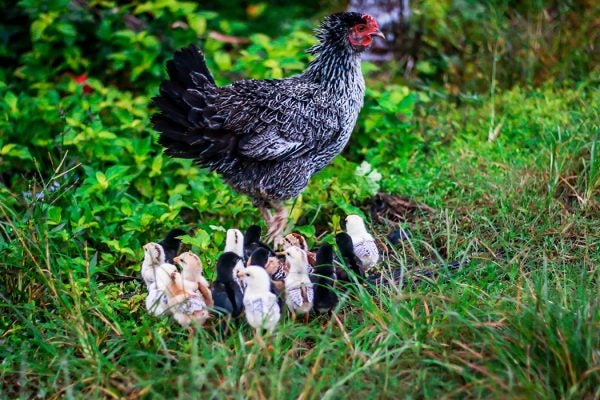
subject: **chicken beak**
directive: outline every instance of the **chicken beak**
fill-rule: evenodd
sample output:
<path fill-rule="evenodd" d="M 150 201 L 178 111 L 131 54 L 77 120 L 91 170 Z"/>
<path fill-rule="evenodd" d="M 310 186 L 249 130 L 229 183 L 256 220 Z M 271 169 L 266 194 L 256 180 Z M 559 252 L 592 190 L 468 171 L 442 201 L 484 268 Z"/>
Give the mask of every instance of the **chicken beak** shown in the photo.
<path fill-rule="evenodd" d="M 377 36 L 385 40 L 386 39 L 384 34 L 378 29 L 377 30 L 369 35 L 373 36 Z"/>
<path fill-rule="evenodd" d="M 178 256 L 173 258 L 173 262 L 176 264 L 179 264 L 180 262 L 180 260 Z"/>

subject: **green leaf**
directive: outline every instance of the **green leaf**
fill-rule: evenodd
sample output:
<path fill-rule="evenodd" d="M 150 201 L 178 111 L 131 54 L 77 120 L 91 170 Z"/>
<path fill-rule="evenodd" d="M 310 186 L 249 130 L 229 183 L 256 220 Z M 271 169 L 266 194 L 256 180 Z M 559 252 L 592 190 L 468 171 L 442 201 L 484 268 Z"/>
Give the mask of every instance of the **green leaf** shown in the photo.
<path fill-rule="evenodd" d="M 31 32 L 32 40 L 39 41 L 42 37 L 44 32 L 54 21 L 58 15 L 58 13 L 48 13 L 46 14 L 41 14 L 38 19 L 34 21 L 31 25 Z"/>
<path fill-rule="evenodd" d="M 296 226 L 294 229 L 296 230 L 304 236 L 308 238 L 312 238 L 315 237 L 316 231 L 316 230 L 315 226 L 311 225 L 305 225 L 301 226 Z"/>
<path fill-rule="evenodd" d="M 123 165 L 116 165 L 109 167 L 106 171 L 106 176 L 107 180 L 112 181 L 116 179 L 124 176 L 130 168 L 129 166 Z"/>
<path fill-rule="evenodd" d="M 229 54 L 224 52 L 213 54 L 214 60 L 219 69 L 224 71 L 227 70 L 231 69 L 232 61 L 231 63 L 231 58 Z"/>
<path fill-rule="evenodd" d="M 159 153 L 153 160 L 152 162 L 151 169 L 149 176 L 153 177 L 161 175 L 162 171 L 163 163 L 163 158 L 162 153 Z"/>
<path fill-rule="evenodd" d="M 16 95 L 12 92 L 7 92 L 4 97 L 4 101 L 5 103 L 9 108 L 11 114 L 18 114 L 18 99 Z"/>
<path fill-rule="evenodd" d="M 204 35 L 206 32 L 207 25 L 207 21 L 205 17 L 197 14 L 188 14 L 187 17 L 188 24 L 193 31 L 199 36 Z"/>
<path fill-rule="evenodd" d="M 47 221 L 49 225 L 56 225 L 60 223 L 61 219 L 61 212 L 62 212 L 61 208 L 54 206 L 50 206 L 47 211 Z"/>
<path fill-rule="evenodd" d="M 25 147 L 17 144 L 10 143 L 3 146 L 0 150 L 0 155 L 21 159 L 28 160 L 34 159 L 33 158 L 29 150 Z"/>
<path fill-rule="evenodd" d="M 258 33 L 250 36 L 250 39 L 252 43 L 258 45 L 263 48 L 267 49 L 272 47 L 272 38 L 264 34 Z"/>
<path fill-rule="evenodd" d="M 105 174 L 100 171 L 97 171 L 95 175 L 97 181 L 100 187 L 104 190 L 105 190 L 108 188 L 109 184 L 109 182 Z"/>
<path fill-rule="evenodd" d="M 194 237 L 187 235 L 181 236 L 181 241 L 185 244 L 189 244 L 203 250 L 207 249 L 210 244 L 211 240 L 210 241 L 210 236 L 206 231 L 201 229 L 196 229 Z"/>

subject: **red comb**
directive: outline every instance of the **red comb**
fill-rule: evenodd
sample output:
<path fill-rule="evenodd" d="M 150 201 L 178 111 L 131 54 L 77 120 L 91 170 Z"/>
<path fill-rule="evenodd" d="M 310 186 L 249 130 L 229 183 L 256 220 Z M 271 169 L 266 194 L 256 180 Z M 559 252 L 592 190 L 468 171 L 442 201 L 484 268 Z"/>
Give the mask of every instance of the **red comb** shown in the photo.
<path fill-rule="evenodd" d="M 362 17 L 365 21 L 366 21 L 368 25 L 371 25 L 375 27 L 378 27 L 377 23 L 373 17 L 367 14 L 362 15 Z"/>

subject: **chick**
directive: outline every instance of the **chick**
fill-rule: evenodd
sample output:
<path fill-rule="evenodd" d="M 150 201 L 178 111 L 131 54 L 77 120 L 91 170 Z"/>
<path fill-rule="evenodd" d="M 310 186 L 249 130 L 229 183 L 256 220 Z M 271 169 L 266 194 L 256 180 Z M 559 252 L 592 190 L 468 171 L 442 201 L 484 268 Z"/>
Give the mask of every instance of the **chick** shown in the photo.
<path fill-rule="evenodd" d="M 226 235 L 226 239 L 224 252 L 232 252 L 236 254 L 241 258 L 244 257 L 244 236 L 240 230 L 236 229 L 228 229 Z"/>
<path fill-rule="evenodd" d="M 328 244 L 323 244 L 318 250 L 316 254 L 316 263 L 314 275 L 315 280 L 314 299 L 314 308 L 320 313 L 325 313 L 330 312 L 334 309 L 338 302 L 338 297 L 335 291 L 336 272 L 333 263 L 333 247 Z"/>
<path fill-rule="evenodd" d="M 289 270 L 289 265 L 286 260 L 285 256 L 278 256 L 269 256 L 265 265 L 265 268 L 268 273 L 273 281 L 278 282 L 283 282 Z"/>
<path fill-rule="evenodd" d="M 243 271 L 238 272 L 239 276 L 247 285 L 243 300 L 247 322 L 256 330 L 264 329 L 271 333 L 274 329 L 280 318 L 280 307 L 277 300 L 277 296 L 270 291 L 271 281 L 266 271 L 261 266 L 249 266 Z"/>
<path fill-rule="evenodd" d="M 159 289 L 156 283 L 156 279 L 157 271 L 164 271 L 169 274 L 178 270 L 174 265 L 165 262 L 165 253 L 163 247 L 157 243 L 151 242 L 143 245 L 144 253 L 144 259 L 142 263 L 141 272 L 143 279 L 148 291 L 145 303 L 147 311 L 151 314 L 157 316 L 163 315 L 168 309 L 168 300 L 163 291 Z"/>
<path fill-rule="evenodd" d="M 311 310 L 313 303 L 314 290 L 306 266 L 308 262 L 305 252 L 298 247 L 292 246 L 285 251 L 287 260 L 290 266 L 289 271 L 285 279 L 286 304 L 294 316 L 297 315 L 306 314 Z"/>
<path fill-rule="evenodd" d="M 286 235 L 283 240 L 283 247 L 284 251 L 291 247 L 295 247 L 303 251 L 306 255 L 306 262 L 305 266 L 309 274 L 313 273 L 314 269 L 314 265 L 316 261 L 316 254 L 310 251 L 307 243 L 304 237 L 297 233 L 293 233 Z M 289 271 L 289 265 L 287 268 Z"/>
<path fill-rule="evenodd" d="M 243 298 L 242 291 L 238 283 L 235 281 L 233 272 L 240 260 L 239 256 L 232 252 L 226 252 L 221 255 L 217 261 L 216 271 L 217 275 L 212 288 L 212 295 L 215 309 L 224 314 L 228 314 L 234 317 L 239 316 L 243 310 Z"/>
<path fill-rule="evenodd" d="M 165 256 L 163 247 L 157 243 L 151 242 L 143 245 L 144 254 L 144 258 L 142 262 L 141 270 L 141 274 L 145 284 L 148 288 L 155 283 L 155 268 L 165 263 Z"/>
<path fill-rule="evenodd" d="M 298 233 L 290 233 L 284 237 L 283 242 L 283 249 L 285 250 L 291 246 L 295 246 L 305 251 L 307 255 L 308 263 L 311 267 L 314 267 L 316 262 L 316 254 L 309 249 L 306 239 L 302 235 Z"/>
<path fill-rule="evenodd" d="M 346 217 L 346 229 L 352 240 L 355 254 L 359 260 L 361 268 L 366 272 L 370 268 L 376 265 L 379 261 L 380 255 L 374 238 L 369 234 L 361 217 L 357 215 L 350 215 Z"/>
<path fill-rule="evenodd" d="M 248 261 L 249 266 L 258 266 L 266 270 L 267 265 L 271 259 L 276 257 L 269 257 L 269 254 L 267 250 L 262 248 L 258 248 L 253 252 Z M 284 287 L 283 280 L 277 281 L 270 276 L 270 288 L 271 292 L 277 296 L 279 302 L 281 302 L 281 293 L 283 293 Z"/>
<path fill-rule="evenodd" d="M 178 255 L 181 247 L 181 240 L 177 238 L 187 233 L 181 229 L 174 229 L 169 231 L 163 240 L 158 243 L 163 247 L 165 256 L 165 262 L 172 264 L 173 262 L 173 258 Z"/>
<path fill-rule="evenodd" d="M 282 282 L 289 268 L 288 267 L 284 257 L 277 256 L 273 250 L 266 244 L 260 241 L 260 235 L 261 231 L 259 225 L 252 225 L 247 230 L 244 236 L 244 256 L 247 265 L 252 265 L 250 262 L 250 258 L 255 251 L 260 248 L 266 250 L 269 257 L 265 266 L 266 269 L 272 280 L 278 282 Z"/>
<path fill-rule="evenodd" d="M 212 307 L 214 304 L 211 291 L 210 291 L 208 282 L 203 275 L 203 267 L 201 261 L 197 255 L 191 252 L 185 252 L 173 259 L 175 263 L 181 267 L 182 271 L 182 277 L 184 282 L 184 286 L 189 290 L 188 283 L 191 283 L 191 290 L 194 292 L 198 292 L 203 298 L 207 306 Z"/>
<path fill-rule="evenodd" d="M 266 265 L 269 259 L 270 258 L 269 253 L 266 249 L 262 248 L 257 248 L 251 255 L 248 260 L 248 265 L 251 266 L 259 266 L 263 268 L 265 268 Z"/>
<path fill-rule="evenodd" d="M 243 238 L 244 244 L 244 259 L 247 260 L 256 249 L 260 247 L 265 249 L 269 251 L 269 256 L 276 256 L 272 248 L 265 243 L 260 240 L 261 230 L 258 225 L 251 225 L 246 231 Z"/>
<path fill-rule="evenodd" d="M 403 241 L 406 241 L 410 239 L 412 235 L 410 231 L 406 229 L 400 227 L 388 233 L 387 238 L 391 245 L 396 245 Z"/>
<path fill-rule="evenodd" d="M 166 270 L 159 268 L 156 275 L 158 289 L 164 292 L 168 300 L 168 306 L 175 320 L 183 327 L 187 327 L 193 322 L 203 325 L 209 317 L 209 313 L 206 303 L 203 298 L 199 293 L 187 290 L 184 286 L 184 281 L 182 275 L 176 271 L 169 273 Z"/>
<path fill-rule="evenodd" d="M 358 278 L 364 278 L 365 274 L 360 265 L 360 261 L 355 254 L 352 239 L 347 233 L 341 232 L 336 235 L 335 240 L 344 262 L 346 269 L 342 268 L 338 268 L 336 272 L 339 279 L 346 282 L 351 282 L 352 278 L 347 274 L 349 269 Z"/>
<path fill-rule="evenodd" d="M 237 276 L 237 272 L 244 269 L 244 265 L 242 261 L 244 258 L 244 236 L 239 229 L 228 229 L 227 232 L 224 252 L 231 252 L 236 254 L 239 258 L 239 260 L 234 268 L 232 272 L 233 273 L 234 281 L 239 285 L 242 292 L 245 290 L 245 283 Z"/>

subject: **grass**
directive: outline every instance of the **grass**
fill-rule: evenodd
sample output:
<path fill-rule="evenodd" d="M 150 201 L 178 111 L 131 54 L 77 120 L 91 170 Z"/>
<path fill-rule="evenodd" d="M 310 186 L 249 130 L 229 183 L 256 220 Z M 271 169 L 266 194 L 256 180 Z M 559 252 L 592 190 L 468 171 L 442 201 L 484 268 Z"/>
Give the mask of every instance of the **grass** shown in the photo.
<path fill-rule="evenodd" d="M 497 138 L 488 144 L 489 107 L 484 103 L 459 106 L 439 105 L 433 118 L 424 107 L 411 126 L 428 144 L 428 150 L 405 162 L 377 164 L 384 177 L 382 184 L 387 191 L 410 196 L 434 207 L 433 213 L 408 213 L 400 219 L 383 218 L 372 227 L 382 237 L 399 222 L 413 235 L 387 253 L 382 268 L 403 268 L 411 283 L 405 287 L 380 288 L 374 297 L 361 288 L 353 290 L 337 311 L 338 318 L 318 318 L 305 325 L 285 317 L 266 348 L 247 342 L 253 335 L 244 323 L 226 338 L 211 330 L 201 330 L 191 337 L 171 321 L 149 317 L 143 310 L 143 290 L 137 282 L 102 284 L 95 275 L 99 261 L 94 250 L 84 245 L 75 253 L 54 238 L 58 228 L 34 212 L 23 216 L 8 196 L 0 202 L 0 230 L 22 251 L 21 264 L 11 266 L 18 271 L 1 280 L 0 392 L 8 398 L 55 397 L 159 398 L 186 397 L 243 398 L 440 398 L 591 399 L 600 397 L 600 305 L 599 289 L 600 239 L 598 94 L 593 91 L 551 88 L 505 91 L 496 95 L 494 113 L 504 122 Z M 459 271 L 444 271 L 439 264 L 450 260 L 469 260 Z M 437 267 L 439 279 L 416 279 L 414 271 Z M 221 217 L 233 226 L 236 216 L 226 214 Z M 327 225 L 327 215 L 318 215 L 322 227 Z M 72 268 L 57 268 L 70 260 Z"/>

